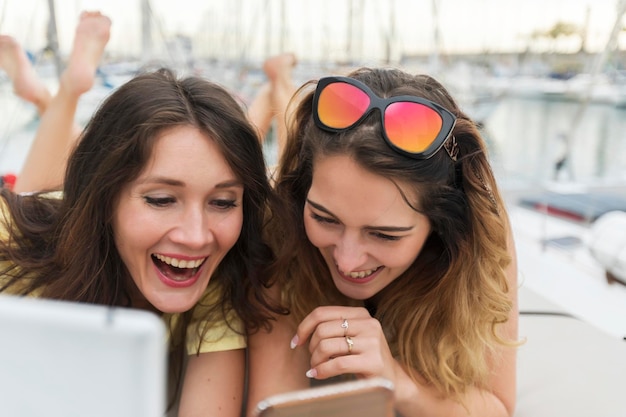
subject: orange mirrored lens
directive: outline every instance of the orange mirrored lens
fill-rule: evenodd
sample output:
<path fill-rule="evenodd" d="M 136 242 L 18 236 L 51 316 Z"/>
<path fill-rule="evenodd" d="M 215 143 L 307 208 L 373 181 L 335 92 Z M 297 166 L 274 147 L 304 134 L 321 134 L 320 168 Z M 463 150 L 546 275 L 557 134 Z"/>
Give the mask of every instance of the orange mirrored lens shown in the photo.
<path fill-rule="evenodd" d="M 339 129 L 349 127 L 356 123 L 369 107 L 370 99 L 365 92 L 356 87 L 346 83 L 337 82 L 329 85 L 324 88 L 319 97 L 318 108 L 318 114 L 320 121 L 329 127 Z"/>
<path fill-rule="evenodd" d="M 423 152 L 434 142 L 442 128 L 443 121 L 441 117 L 437 112 L 422 104 L 409 102 L 397 102 L 389 105 L 385 111 L 384 118 L 385 130 L 390 141 L 399 148 L 408 152 L 417 153 Z"/>

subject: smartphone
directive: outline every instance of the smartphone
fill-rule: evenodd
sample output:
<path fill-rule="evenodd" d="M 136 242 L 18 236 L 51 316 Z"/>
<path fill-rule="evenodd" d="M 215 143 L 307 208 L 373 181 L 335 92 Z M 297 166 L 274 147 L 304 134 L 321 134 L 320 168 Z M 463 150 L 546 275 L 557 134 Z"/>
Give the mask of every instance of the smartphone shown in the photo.
<path fill-rule="evenodd" d="M 381 378 L 371 378 L 337 383 L 275 395 L 267 398 L 259 402 L 256 408 L 256 417 L 344 417 L 349 414 L 361 417 L 394 417 L 393 402 L 393 385 L 389 380 Z"/>

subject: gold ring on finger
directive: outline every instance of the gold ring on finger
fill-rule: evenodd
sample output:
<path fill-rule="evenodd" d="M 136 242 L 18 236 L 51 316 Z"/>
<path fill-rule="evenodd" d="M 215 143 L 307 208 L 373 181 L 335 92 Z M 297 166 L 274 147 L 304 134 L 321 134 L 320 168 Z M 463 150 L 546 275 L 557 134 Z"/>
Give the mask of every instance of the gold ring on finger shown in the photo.
<path fill-rule="evenodd" d="M 345 339 L 348 346 L 348 354 L 351 354 L 354 344 L 354 343 L 351 337 L 349 336 L 345 336 Z"/>

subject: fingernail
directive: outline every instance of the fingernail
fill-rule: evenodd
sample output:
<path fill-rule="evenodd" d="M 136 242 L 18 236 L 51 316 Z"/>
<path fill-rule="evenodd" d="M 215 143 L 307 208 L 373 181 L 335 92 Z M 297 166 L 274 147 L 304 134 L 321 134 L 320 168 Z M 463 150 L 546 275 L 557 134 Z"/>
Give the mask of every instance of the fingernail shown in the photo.
<path fill-rule="evenodd" d="M 298 345 L 299 340 L 298 335 L 295 335 L 290 342 L 290 346 L 292 350 L 293 349 Z"/>
<path fill-rule="evenodd" d="M 305 375 L 309 378 L 315 378 L 317 376 L 317 372 L 316 369 L 311 369 L 307 371 Z"/>

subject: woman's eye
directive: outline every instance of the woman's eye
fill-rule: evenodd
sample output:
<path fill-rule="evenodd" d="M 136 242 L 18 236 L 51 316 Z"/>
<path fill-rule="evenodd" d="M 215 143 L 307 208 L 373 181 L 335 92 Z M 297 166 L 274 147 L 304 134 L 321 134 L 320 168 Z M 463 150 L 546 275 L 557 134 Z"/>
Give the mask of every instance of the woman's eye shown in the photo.
<path fill-rule="evenodd" d="M 210 203 L 217 208 L 225 210 L 233 208 L 238 206 L 237 201 L 233 199 L 219 199 L 211 201 L 213 202 Z"/>
<path fill-rule="evenodd" d="M 389 241 L 396 241 L 400 240 L 400 238 L 402 237 L 389 235 L 378 232 L 373 232 L 372 235 L 378 239 Z"/>
<path fill-rule="evenodd" d="M 312 212 L 311 213 L 311 217 L 316 221 L 320 223 L 327 224 L 337 224 L 338 222 L 334 219 L 326 217 L 320 216 L 319 214 Z"/>
<path fill-rule="evenodd" d="M 175 199 L 171 197 L 153 197 L 145 196 L 144 199 L 146 202 L 148 204 L 155 207 L 164 207 L 168 205 L 175 203 Z"/>

